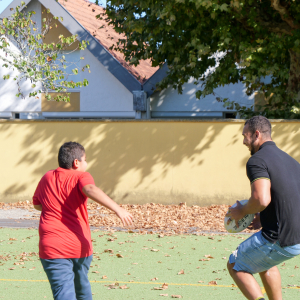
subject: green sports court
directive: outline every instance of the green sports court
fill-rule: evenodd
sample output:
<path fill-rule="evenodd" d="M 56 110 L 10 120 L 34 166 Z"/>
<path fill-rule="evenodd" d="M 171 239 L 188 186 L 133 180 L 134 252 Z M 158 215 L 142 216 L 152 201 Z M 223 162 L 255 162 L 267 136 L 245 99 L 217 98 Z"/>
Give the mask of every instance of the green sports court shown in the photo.
<path fill-rule="evenodd" d="M 143 234 L 93 230 L 92 235 L 94 250 L 94 256 L 89 275 L 95 300 L 100 299 L 110 300 L 127 299 L 162 299 L 166 298 L 201 299 L 244 299 L 239 290 L 235 287 L 226 267 L 227 260 L 230 254 L 243 239 L 247 238 L 248 234 L 238 234 L 234 235 L 224 234 L 184 235 L 163 236 L 162 234 Z M 29 300 L 52 299 L 51 289 L 38 258 L 38 229 L 21 229 L 1 228 L 0 253 L 0 299 L 14 300 L 16 299 Z M 282 276 L 283 296 L 285 300 L 298 298 L 300 294 L 300 283 L 298 275 L 300 264 L 300 258 L 296 257 L 278 266 Z"/>

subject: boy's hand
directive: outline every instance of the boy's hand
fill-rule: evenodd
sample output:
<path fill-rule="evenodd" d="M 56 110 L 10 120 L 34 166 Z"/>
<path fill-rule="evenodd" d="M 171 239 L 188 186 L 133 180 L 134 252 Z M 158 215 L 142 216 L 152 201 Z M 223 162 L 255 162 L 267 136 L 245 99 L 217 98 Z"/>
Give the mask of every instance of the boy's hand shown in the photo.
<path fill-rule="evenodd" d="M 120 206 L 116 212 L 117 215 L 121 220 L 124 226 L 131 225 L 132 225 L 133 220 L 133 216 L 127 211 L 121 207 Z"/>

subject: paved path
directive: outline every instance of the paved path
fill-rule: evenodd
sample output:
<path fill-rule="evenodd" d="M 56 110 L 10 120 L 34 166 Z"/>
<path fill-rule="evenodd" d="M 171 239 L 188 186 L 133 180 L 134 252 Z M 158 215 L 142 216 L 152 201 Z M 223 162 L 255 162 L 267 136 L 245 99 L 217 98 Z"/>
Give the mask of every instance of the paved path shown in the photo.
<path fill-rule="evenodd" d="M 0 219 L 0 227 L 4 227 L 19 228 L 38 228 L 39 222 L 39 220 L 18 219 Z"/>
<path fill-rule="evenodd" d="M 28 209 L 15 208 L 17 209 L 0 209 L 0 228 L 38 228 L 39 224 L 39 218 L 40 212 L 38 211 L 26 210 Z M 195 228 L 191 227 L 186 233 L 191 234 L 199 234 L 204 233 L 209 234 L 213 233 L 214 234 L 230 234 L 225 232 L 211 231 L 203 231 L 198 229 L 200 228 Z M 122 227 L 111 227 L 110 229 L 118 231 L 122 231 L 127 232 L 129 229 Z M 100 226 L 98 227 L 90 226 L 91 230 L 96 230 L 96 229 L 105 231 L 108 227 Z M 150 232 L 152 231 L 156 232 L 156 230 L 150 229 L 146 230 Z M 133 232 L 139 232 L 138 228 L 133 230 Z M 241 232 L 237 234 L 248 234 L 250 233 Z M 31 219 L 35 217 L 35 220 Z"/>

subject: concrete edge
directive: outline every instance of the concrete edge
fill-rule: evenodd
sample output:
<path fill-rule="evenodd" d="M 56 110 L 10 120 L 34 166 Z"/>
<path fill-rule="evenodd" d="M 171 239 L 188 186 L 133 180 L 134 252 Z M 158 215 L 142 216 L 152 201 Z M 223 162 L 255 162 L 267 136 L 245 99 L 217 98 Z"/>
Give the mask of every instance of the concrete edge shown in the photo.
<path fill-rule="evenodd" d="M 0 123 L 29 123 L 52 122 L 94 122 L 101 123 L 120 122 L 124 123 L 125 122 L 142 122 L 146 123 L 148 122 L 152 123 L 159 122 L 163 123 L 163 122 L 167 123 L 171 122 L 176 123 L 184 122 L 189 123 L 196 123 L 194 122 L 203 123 L 245 123 L 246 119 L 201 119 L 152 119 L 97 119 L 99 118 L 91 119 L 86 118 L 84 119 L 31 119 L 33 120 L 25 119 L 0 119 Z M 269 119 L 271 123 L 300 123 L 300 119 Z"/>

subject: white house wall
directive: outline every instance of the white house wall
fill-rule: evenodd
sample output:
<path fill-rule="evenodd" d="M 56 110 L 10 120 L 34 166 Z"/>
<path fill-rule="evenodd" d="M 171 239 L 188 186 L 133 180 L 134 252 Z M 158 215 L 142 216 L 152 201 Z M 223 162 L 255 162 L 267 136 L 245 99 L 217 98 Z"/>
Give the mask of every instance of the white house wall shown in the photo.
<path fill-rule="evenodd" d="M 34 112 L 41 110 L 41 102 L 39 98 L 31 97 L 26 97 L 23 99 L 20 97 L 15 97 L 18 92 L 18 87 L 16 81 L 13 80 L 14 76 L 19 74 L 18 72 L 8 68 L 2 67 L 3 61 L 0 60 L 0 112 L 19 112 L 23 111 Z M 27 10 L 36 12 L 36 15 L 32 16 L 37 23 L 37 25 L 40 29 L 41 23 L 41 7 L 40 3 L 36 0 L 29 2 Z M 31 84 L 32 83 L 28 80 L 21 82 L 20 86 L 23 93 L 27 95 L 32 91 Z M 8 80 L 4 80 L 2 76 L 10 74 L 10 78 Z M 12 49 L 17 50 L 17 49 L 11 42 L 10 44 Z M 2 51 L 0 55 L 2 55 Z"/>
<path fill-rule="evenodd" d="M 215 91 L 215 95 L 209 95 L 202 99 L 201 100 L 197 99 L 195 94 L 198 89 L 202 89 L 200 85 L 195 86 L 193 78 L 191 78 L 188 83 L 184 84 L 182 94 L 178 94 L 178 91 L 170 87 L 159 92 L 153 94 L 150 99 L 151 111 L 154 112 L 223 112 L 229 111 L 223 106 L 223 103 L 217 101 L 216 97 L 225 98 L 229 98 L 229 100 L 238 102 L 241 105 L 248 107 L 254 104 L 254 95 L 248 97 L 245 92 L 245 87 L 242 83 L 232 84 L 217 88 Z"/>
<path fill-rule="evenodd" d="M 90 65 L 91 73 L 85 72 L 75 76 L 69 76 L 73 81 L 82 80 L 85 78 L 89 81 L 89 85 L 80 89 L 70 89 L 69 92 L 76 91 L 80 91 L 80 112 L 92 113 L 99 112 L 103 112 L 109 116 L 111 112 L 119 112 L 127 114 L 134 114 L 133 107 L 133 98 L 132 93 L 125 88 L 123 84 L 110 73 L 88 49 L 81 51 L 76 51 L 71 54 L 66 56 L 67 60 L 79 62 L 80 66 Z M 18 88 L 16 82 L 12 79 L 19 72 L 2 67 L 4 62 L 0 61 L 0 112 L 32 112 L 41 112 L 41 97 L 37 98 L 35 97 L 17 98 Z M 28 5 L 27 10 L 32 10 L 36 12 L 34 16 L 39 28 L 41 27 L 41 13 L 42 5 L 36 0 L 32 0 Z M 21 82 L 21 91 L 26 95 L 32 92 L 31 83 L 30 81 Z M 10 74 L 10 79 L 3 81 L 3 75 Z M 84 60 L 79 60 L 80 56 L 84 56 Z M 32 115 L 33 118 L 39 117 L 39 115 Z M 14 45 L 11 46 L 16 49 Z"/>
<path fill-rule="evenodd" d="M 85 72 L 81 74 L 81 81 L 85 78 L 89 81 L 88 87 L 81 88 L 80 110 L 88 112 L 93 111 L 124 111 L 133 112 L 133 95 L 99 62 L 89 50 L 85 49 L 82 53 L 84 60 L 81 61 L 82 65 L 90 64 L 91 73 Z"/>

